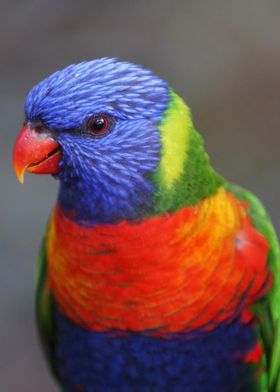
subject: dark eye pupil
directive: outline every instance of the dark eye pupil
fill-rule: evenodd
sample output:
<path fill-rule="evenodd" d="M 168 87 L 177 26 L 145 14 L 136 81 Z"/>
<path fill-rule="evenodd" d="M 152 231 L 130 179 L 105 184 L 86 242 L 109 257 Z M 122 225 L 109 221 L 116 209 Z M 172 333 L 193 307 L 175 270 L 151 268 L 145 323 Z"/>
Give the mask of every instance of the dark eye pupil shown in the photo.
<path fill-rule="evenodd" d="M 92 134 L 98 136 L 100 136 L 104 134 L 108 131 L 109 127 L 109 121 L 107 116 L 105 115 L 94 115 L 96 116 L 92 116 L 87 122 L 87 130 Z"/>
<path fill-rule="evenodd" d="M 96 118 L 93 123 L 92 126 L 93 130 L 97 131 L 104 130 L 102 129 L 106 126 L 105 119 L 103 118 Z"/>

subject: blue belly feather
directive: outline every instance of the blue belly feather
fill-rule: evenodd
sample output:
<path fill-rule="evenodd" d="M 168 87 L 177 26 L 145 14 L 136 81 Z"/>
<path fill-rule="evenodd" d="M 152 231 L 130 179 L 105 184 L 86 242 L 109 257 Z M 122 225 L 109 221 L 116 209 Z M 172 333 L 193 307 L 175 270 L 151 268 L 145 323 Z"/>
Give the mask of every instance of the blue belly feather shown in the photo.
<path fill-rule="evenodd" d="M 65 391 L 70 392 L 78 391 L 89 392 L 241 392 L 258 391 L 257 381 L 257 366 L 244 363 L 241 358 L 255 346 L 257 338 L 254 328 L 236 321 L 228 325 L 224 324 L 209 333 L 198 334 L 191 338 L 185 334 L 177 334 L 169 338 L 158 338 L 136 333 L 124 334 L 91 332 L 76 325 L 57 311 L 56 321 L 57 331 L 56 356 L 56 365 Z"/>

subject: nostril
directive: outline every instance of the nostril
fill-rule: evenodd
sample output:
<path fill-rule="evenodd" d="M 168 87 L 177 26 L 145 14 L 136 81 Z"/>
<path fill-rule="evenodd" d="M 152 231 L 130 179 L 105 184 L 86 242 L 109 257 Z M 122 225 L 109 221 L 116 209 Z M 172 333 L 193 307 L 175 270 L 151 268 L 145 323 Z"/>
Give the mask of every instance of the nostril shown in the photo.
<path fill-rule="evenodd" d="M 43 134 L 41 133 L 47 134 L 51 133 L 50 132 L 48 128 L 43 122 L 42 120 L 36 120 L 30 121 L 26 120 L 24 125 L 26 125 L 28 126 L 34 131 L 38 134 Z"/>
<path fill-rule="evenodd" d="M 35 126 L 33 129 L 36 131 L 34 132 L 41 133 L 46 132 L 46 129 L 42 126 Z"/>
<path fill-rule="evenodd" d="M 41 138 L 51 137 L 51 138 L 55 139 L 56 134 L 54 130 L 51 129 L 42 122 L 40 121 L 33 121 L 28 123 L 32 130 L 38 135 L 40 135 Z"/>

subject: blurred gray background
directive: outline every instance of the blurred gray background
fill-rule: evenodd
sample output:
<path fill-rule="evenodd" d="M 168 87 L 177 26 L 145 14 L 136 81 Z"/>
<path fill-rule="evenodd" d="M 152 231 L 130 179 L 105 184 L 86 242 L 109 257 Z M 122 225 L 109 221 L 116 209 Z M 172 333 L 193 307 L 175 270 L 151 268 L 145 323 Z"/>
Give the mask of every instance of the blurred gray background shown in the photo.
<path fill-rule="evenodd" d="M 43 392 L 56 392 L 57 388 L 48 373 L 40 351 L 33 320 L 33 298 L 37 252 L 46 220 L 56 198 L 57 184 L 51 177 L 26 175 L 24 187 L 18 183 L 13 173 L 11 162 L 12 147 L 23 120 L 23 101 L 26 94 L 33 85 L 52 72 L 71 63 L 103 56 L 114 56 L 141 64 L 152 69 L 163 78 L 169 81 L 174 88 L 191 106 L 196 126 L 203 135 L 213 163 L 219 172 L 227 178 L 251 189 L 263 199 L 279 233 L 280 229 L 280 180 L 279 176 L 280 156 L 280 4 L 279 0 L 192 1 L 186 0 L 132 1 L 124 0 L 112 1 L 36 0 L 1 1 L 0 33 L 0 129 L 0 250 L 1 264 L 0 304 L 1 310 L 0 343 L 0 391 Z"/>

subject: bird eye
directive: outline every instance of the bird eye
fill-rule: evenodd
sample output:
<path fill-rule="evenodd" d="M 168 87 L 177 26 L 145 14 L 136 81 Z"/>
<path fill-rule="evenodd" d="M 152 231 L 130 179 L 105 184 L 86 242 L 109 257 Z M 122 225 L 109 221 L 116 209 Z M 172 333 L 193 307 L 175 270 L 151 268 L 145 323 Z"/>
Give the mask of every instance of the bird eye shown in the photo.
<path fill-rule="evenodd" d="M 107 116 L 102 114 L 98 115 L 95 115 L 88 119 L 87 124 L 87 130 L 92 134 L 96 136 L 101 136 L 108 132 L 109 126 L 109 120 Z"/>

